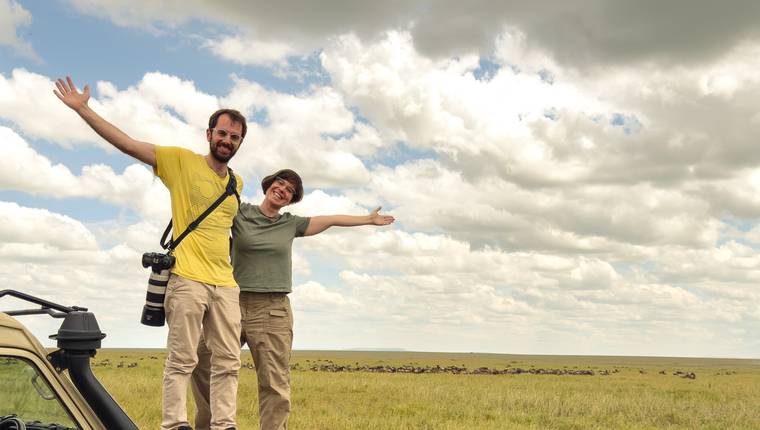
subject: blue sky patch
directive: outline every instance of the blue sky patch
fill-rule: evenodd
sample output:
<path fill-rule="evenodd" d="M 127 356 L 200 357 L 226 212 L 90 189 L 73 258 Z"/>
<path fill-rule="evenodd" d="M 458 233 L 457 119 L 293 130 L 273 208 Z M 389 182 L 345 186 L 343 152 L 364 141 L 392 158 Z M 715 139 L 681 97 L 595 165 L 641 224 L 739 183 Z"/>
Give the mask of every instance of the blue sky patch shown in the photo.
<path fill-rule="evenodd" d="M 627 115 L 619 113 L 613 113 L 610 122 L 610 124 L 617 127 L 621 127 L 624 133 L 628 135 L 637 133 L 642 129 L 642 124 L 638 120 L 635 115 Z"/>
<path fill-rule="evenodd" d="M 554 74 L 550 71 L 546 69 L 541 69 L 537 73 L 542 82 L 552 85 L 554 83 L 555 79 L 555 78 Z"/>
<path fill-rule="evenodd" d="M 137 28 L 114 26 L 109 20 L 79 14 L 64 2 L 27 2 L 23 5 L 33 16 L 32 24 L 20 28 L 20 36 L 30 43 L 43 62 L 20 56 L 7 47 L 0 48 L 5 55 L 0 56 L 0 70 L 6 73 L 18 67 L 51 77 L 72 76 L 77 84 L 94 84 L 98 81 L 110 81 L 121 90 L 138 83 L 147 72 L 156 71 L 192 81 L 200 91 L 210 94 L 227 95 L 234 84 L 229 78 L 233 75 L 258 83 L 268 89 L 289 93 L 299 93 L 314 84 L 329 84 L 329 78 L 322 68 L 318 54 L 290 59 L 290 65 L 296 67 L 305 78 L 300 80 L 288 76 L 281 78 L 273 75 L 271 67 L 242 65 L 216 56 L 202 46 L 204 40 L 221 38 L 221 27 L 215 27 L 207 23 L 190 22 L 172 31 L 157 33 Z M 70 55 L 73 48 L 80 55 Z"/>
<path fill-rule="evenodd" d="M 501 65 L 491 59 L 487 57 L 481 57 L 479 61 L 479 66 L 473 72 L 474 77 L 479 80 L 486 82 L 491 80 L 498 72 L 501 68 Z"/>
<path fill-rule="evenodd" d="M 553 107 L 550 108 L 546 109 L 545 108 L 543 115 L 544 117 L 549 119 L 553 121 L 557 121 L 559 119 L 559 115 L 557 109 Z"/>
<path fill-rule="evenodd" d="M 376 157 L 375 163 L 383 165 L 392 168 L 396 166 L 404 164 L 411 160 L 417 160 L 426 159 L 437 160 L 439 157 L 435 151 L 429 148 L 423 148 L 411 146 L 408 143 L 400 141 Z"/>

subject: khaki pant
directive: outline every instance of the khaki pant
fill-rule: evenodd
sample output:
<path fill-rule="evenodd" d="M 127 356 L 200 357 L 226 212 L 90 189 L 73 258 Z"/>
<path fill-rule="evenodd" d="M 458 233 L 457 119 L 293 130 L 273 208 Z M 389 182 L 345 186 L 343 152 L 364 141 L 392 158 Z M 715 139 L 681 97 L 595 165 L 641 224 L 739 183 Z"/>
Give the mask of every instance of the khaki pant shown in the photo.
<path fill-rule="evenodd" d="M 247 343 L 251 351 L 257 373 L 260 420 L 260 430 L 283 430 L 287 429 L 291 403 L 290 396 L 290 371 L 289 362 L 292 348 L 293 328 L 293 318 L 289 299 L 285 293 L 261 293 L 241 292 L 240 299 L 242 326 L 241 343 Z M 209 430 L 208 375 L 208 365 L 210 354 L 207 348 L 201 343 L 198 350 L 199 363 L 192 377 L 193 392 L 197 407 L 196 430 Z"/>
<path fill-rule="evenodd" d="M 169 329 L 167 342 L 168 354 L 165 365 L 163 380 L 163 405 L 162 430 L 169 430 L 188 424 L 186 407 L 187 383 L 198 361 L 197 350 L 199 339 L 203 336 L 212 355 L 209 361 L 211 409 L 211 429 L 224 429 L 235 426 L 238 375 L 240 366 L 239 334 L 241 329 L 239 316 L 239 287 L 222 287 L 201 283 L 172 274 L 168 282 L 165 300 L 166 321 Z"/>

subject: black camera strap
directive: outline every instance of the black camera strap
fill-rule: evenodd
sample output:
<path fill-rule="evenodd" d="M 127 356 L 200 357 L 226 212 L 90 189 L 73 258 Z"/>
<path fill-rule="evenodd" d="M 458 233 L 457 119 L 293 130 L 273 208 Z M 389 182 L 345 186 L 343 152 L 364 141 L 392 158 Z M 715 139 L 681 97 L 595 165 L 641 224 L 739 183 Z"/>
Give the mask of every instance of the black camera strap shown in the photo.
<path fill-rule="evenodd" d="M 176 239 L 166 241 L 172 229 L 173 221 L 171 218 L 161 238 L 160 243 L 161 247 L 167 250 L 170 255 L 185 237 L 198 227 L 199 224 L 211 213 L 229 196 L 234 195 L 240 206 L 240 197 L 237 191 L 237 185 L 235 176 L 231 168 L 228 167 L 228 175 L 229 179 L 224 193 L 201 214 L 192 222 L 188 226 Z"/>

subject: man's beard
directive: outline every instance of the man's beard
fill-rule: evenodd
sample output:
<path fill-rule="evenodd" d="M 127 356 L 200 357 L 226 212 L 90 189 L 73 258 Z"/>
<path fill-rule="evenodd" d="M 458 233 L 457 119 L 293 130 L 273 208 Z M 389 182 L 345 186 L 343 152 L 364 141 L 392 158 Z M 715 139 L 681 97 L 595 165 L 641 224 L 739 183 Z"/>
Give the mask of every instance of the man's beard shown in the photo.
<path fill-rule="evenodd" d="M 210 143 L 210 153 L 214 159 L 221 163 L 227 163 L 235 154 L 237 150 L 233 145 L 228 146 L 230 151 L 229 155 L 223 155 L 218 152 L 218 150 L 220 143 Z"/>

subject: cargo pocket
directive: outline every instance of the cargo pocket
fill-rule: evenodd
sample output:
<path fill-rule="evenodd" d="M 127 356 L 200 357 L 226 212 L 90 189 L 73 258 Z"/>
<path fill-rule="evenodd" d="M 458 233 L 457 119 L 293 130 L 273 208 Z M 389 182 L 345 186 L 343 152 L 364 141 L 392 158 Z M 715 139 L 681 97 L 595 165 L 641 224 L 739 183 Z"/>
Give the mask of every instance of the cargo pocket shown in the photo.
<path fill-rule="evenodd" d="M 289 315 L 287 310 L 281 309 L 270 309 L 268 312 L 268 324 L 269 330 L 280 333 L 289 331 L 290 327 L 290 320 Z"/>

